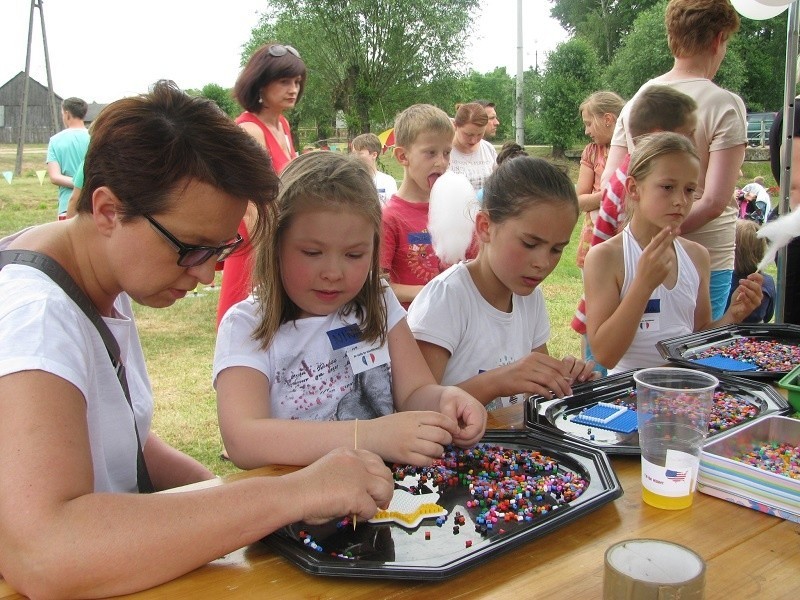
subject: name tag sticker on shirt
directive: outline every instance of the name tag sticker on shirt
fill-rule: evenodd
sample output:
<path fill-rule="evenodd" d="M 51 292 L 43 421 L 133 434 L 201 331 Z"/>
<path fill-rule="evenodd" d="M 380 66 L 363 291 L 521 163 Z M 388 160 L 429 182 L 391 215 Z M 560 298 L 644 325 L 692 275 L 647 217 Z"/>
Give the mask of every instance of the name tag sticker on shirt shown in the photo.
<path fill-rule="evenodd" d="M 361 333 L 357 325 L 352 324 L 336 329 L 330 330 L 326 332 L 331 344 L 333 350 L 337 350 L 344 347 L 356 344 L 361 341 Z"/>
<path fill-rule="evenodd" d="M 648 302 L 645 309 L 644 314 L 652 313 L 660 313 L 660 299 L 656 298 L 651 298 Z"/>
<path fill-rule="evenodd" d="M 425 244 L 432 244 L 431 236 L 429 232 L 411 232 L 407 234 L 407 239 L 409 244 L 416 244 L 420 245 Z"/>
<path fill-rule="evenodd" d="M 369 344 L 363 343 L 347 350 L 347 354 L 354 375 L 375 367 L 390 363 L 390 358 L 387 344 L 382 347 L 375 344 Z"/>

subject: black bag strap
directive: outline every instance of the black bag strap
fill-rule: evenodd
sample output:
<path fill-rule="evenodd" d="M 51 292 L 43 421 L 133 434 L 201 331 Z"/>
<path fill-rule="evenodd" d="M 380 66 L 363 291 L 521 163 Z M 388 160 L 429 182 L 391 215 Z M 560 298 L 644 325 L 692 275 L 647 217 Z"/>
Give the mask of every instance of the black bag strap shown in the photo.
<path fill-rule="evenodd" d="M 123 391 L 130 408 L 133 414 L 133 408 L 124 367 L 120 357 L 120 351 L 118 343 L 95 307 L 83 291 L 60 264 L 51 258 L 41 253 L 27 250 L 6 250 L 0 252 L 0 269 L 9 264 L 18 264 L 28 266 L 42 271 L 61 287 L 65 292 L 85 314 L 94 325 L 103 340 Z M 139 493 L 152 493 L 154 488 L 148 472 L 143 453 L 142 446 L 134 413 L 134 426 L 137 442 L 137 485 Z"/>

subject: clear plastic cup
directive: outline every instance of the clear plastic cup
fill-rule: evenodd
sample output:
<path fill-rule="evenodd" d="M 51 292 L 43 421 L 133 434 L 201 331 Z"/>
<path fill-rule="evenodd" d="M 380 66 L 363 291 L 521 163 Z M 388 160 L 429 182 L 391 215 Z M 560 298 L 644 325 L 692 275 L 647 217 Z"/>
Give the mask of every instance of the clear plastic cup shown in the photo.
<path fill-rule="evenodd" d="M 720 384 L 717 378 L 704 372 L 681 368 L 659 367 L 644 369 L 634 374 L 637 390 L 637 419 L 642 461 L 642 486 L 644 502 L 658 508 L 674 510 L 686 508 L 691 505 L 696 485 L 701 449 L 708 432 L 708 425 L 712 410 L 714 389 Z"/>

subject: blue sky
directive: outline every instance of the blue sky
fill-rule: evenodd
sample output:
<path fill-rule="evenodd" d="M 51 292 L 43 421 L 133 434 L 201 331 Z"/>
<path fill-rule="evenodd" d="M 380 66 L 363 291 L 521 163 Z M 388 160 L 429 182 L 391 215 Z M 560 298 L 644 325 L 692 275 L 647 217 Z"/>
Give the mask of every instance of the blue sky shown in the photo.
<path fill-rule="evenodd" d="M 54 88 L 61 97 L 79 96 L 88 101 L 107 102 L 123 96 L 142 93 L 158 78 L 171 78 L 184 88 L 198 88 L 211 82 L 230 87 L 238 74 L 241 49 L 258 20 L 258 13 L 267 4 L 266 0 L 139 0 L 133 3 L 104 0 L 47 0 L 42 2 Z M 516 72 L 517 42 L 516 28 L 517 0 L 484 0 L 476 22 L 476 33 L 466 58 L 475 70 L 485 72 L 504 65 L 512 75 Z M 3 0 L 3 18 L 0 27 L 0 85 L 24 69 L 30 8 L 30 0 Z M 523 68 L 534 64 L 537 48 L 540 66 L 545 54 L 567 36 L 557 23 L 549 18 L 550 3 L 543 0 L 523 0 Z M 34 13 L 31 75 L 43 84 L 47 82 L 38 8 Z"/>

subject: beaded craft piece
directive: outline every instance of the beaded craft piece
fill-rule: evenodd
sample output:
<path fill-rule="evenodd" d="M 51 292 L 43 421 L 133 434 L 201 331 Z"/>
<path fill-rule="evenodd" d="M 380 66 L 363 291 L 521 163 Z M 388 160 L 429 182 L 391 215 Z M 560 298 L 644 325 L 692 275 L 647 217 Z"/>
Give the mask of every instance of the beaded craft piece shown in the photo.
<path fill-rule="evenodd" d="M 716 357 L 737 361 L 745 365 L 752 365 L 756 370 L 770 372 L 788 372 L 800 362 L 800 349 L 797 345 L 784 343 L 774 340 L 760 339 L 753 337 L 738 337 L 729 343 L 709 347 L 693 354 L 692 359 L 698 360 Z"/>
<path fill-rule="evenodd" d="M 609 402 L 600 402 L 585 409 L 579 414 L 572 417 L 572 421 L 579 424 L 626 433 L 637 431 L 636 412 L 636 390 L 632 390 L 624 396 L 614 399 Z M 759 408 L 753 404 L 728 392 L 719 389 L 714 392 L 711 416 L 709 423 L 709 434 L 721 432 L 741 424 L 758 416 Z M 602 414 L 608 420 L 587 418 L 592 416 L 596 412 Z M 600 407 L 601 411 L 596 410 L 595 407 Z M 564 419 L 569 418 L 565 412 Z"/>
<path fill-rule="evenodd" d="M 415 495 L 404 489 L 395 489 L 389 505 L 386 510 L 379 510 L 373 518 L 367 522 L 372 523 L 394 522 L 406 528 L 416 528 L 425 518 L 436 518 L 445 516 L 449 513 L 445 508 L 437 504 L 440 496 L 437 492 Z"/>

